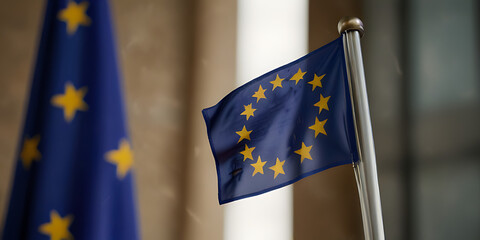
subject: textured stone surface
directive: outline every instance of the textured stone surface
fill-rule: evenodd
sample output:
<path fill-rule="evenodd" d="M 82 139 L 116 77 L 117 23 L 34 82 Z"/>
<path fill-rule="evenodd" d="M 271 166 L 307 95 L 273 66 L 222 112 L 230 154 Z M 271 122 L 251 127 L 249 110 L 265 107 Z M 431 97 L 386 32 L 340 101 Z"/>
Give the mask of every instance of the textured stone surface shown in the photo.
<path fill-rule="evenodd" d="M 7 204 L 10 191 L 10 184 L 13 177 L 14 161 L 24 116 L 24 108 L 27 101 L 26 97 L 29 90 L 29 85 L 33 67 L 36 48 L 39 30 L 42 20 L 41 12 L 43 8 L 41 1 L 8 1 L 2 3 L 0 9 L 0 134 L 0 225 L 3 229 L 4 214 Z"/>
<path fill-rule="evenodd" d="M 143 0 L 139 1 L 128 1 L 112 1 L 112 10 L 116 25 L 118 39 L 117 46 L 119 58 L 123 69 L 130 130 L 135 151 L 136 165 L 136 174 L 138 194 L 138 203 L 140 210 L 140 223 L 144 239 L 175 239 L 180 229 L 178 225 L 180 206 L 182 195 L 179 183 L 182 177 L 183 155 L 182 151 L 184 126 L 186 121 L 185 116 L 187 109 L 185 97 L 187 93 L 186 89 L 188 85 L 189 42 L 186 38 L 190 31 L 186 27 L 191 19 L 186 13 L 188 1 L 174 1 L 170 0 L 152 1 Z"/>
<path fill-rule="evenodd" d="M 194 39 L 194 52 L 192 65 L 191 92 L 189 107 L 188 145 L 187 158 L 188 162 L 185 166 L 185 208 L 183 225 L 184 229 L 182 239 L 188 240 L 205 239 L 223 239 L 223 207 L 219 205 L 217 197 L 217 183 L 214 159 L 209 145 L 201 109 L 214 105 L 224 96 L 235 88 L 235 77 L 236 1 L 208 0 L 198 0 L 196 6 L 195 26 Z"/>

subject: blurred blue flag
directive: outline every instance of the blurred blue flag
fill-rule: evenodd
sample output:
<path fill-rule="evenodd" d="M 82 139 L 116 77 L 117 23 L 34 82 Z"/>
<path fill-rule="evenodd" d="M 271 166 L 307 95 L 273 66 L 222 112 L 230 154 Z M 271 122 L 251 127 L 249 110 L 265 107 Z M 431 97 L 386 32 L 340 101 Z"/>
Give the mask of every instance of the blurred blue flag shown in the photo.
<path fill-rule="evenodd" d="M 46 13 L 31 90 L 24 128 L 19 144 L 18 159 L 8 212 L 3 233 L 3 239 L 42 239 L 61 240 L 74 239 L 103 240 L 108 239 L 123 240 L 132 240 L 139 239 L 132 170 L 133 158 L 131 143 L 127 130 L 120 77 L 116 56 L 108 3 L 106 0 L 84 1 L 62 0 L 51 0 L 47 2 Z"/>
<path fill-rule="evenodd" d="M 287 185 L 320 171 L 343 164 L 353 164 L 358 158 L 354 125 L 344 55 L 343 43 L 341 37 L 327 45 L 297 60 L 263 75 L 249 82 L 230 93 L 215 106 L 202 110 L 206 122 L 209 139 L 215 160 L 218 178 L 219 203 L 222 204 L 267 192 Z"/>

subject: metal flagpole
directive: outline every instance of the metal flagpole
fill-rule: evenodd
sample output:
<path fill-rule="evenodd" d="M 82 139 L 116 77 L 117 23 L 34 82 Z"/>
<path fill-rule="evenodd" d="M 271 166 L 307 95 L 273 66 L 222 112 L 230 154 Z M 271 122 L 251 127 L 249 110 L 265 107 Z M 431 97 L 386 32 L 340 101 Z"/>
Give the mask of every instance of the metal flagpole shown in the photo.
<path fill-rule="evenodd" d="M 381 207 L 379 188 L 377 173 L 374 144 L 371 123 L 362 57 L 361 53 L 360 38 L 364 32 L 363 23 L 359 18 L 351 17 L 343 17 L 338 24 L 338 30 L 340 34 L 344 33 L 343 41 L 344 41 L 345 56 L 349 81 L 350 91 L 352 98 L 352 104 L 354 111 L 355 124 L 357 135 L 357 143 L 360 159 L 354 166 L 354 170 L 358 188 L 364 229 L 365 239 L 381 240 L 385 239 Z"/>

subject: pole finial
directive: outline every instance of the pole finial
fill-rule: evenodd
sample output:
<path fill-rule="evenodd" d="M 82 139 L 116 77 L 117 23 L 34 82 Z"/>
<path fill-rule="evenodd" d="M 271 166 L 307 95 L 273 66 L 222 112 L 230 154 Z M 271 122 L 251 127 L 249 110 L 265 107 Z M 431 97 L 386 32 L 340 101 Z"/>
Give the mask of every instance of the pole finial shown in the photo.
<path fill-rule="evenodd" d="M 364 33 L 364 30 L 363 23 L 359 18 L 355 17 L 343 17 L 338 23 L 338 28 L 339 34 L 341 34 L 348 31 L 359 31 L 360 37 L 362 37 Z"/>

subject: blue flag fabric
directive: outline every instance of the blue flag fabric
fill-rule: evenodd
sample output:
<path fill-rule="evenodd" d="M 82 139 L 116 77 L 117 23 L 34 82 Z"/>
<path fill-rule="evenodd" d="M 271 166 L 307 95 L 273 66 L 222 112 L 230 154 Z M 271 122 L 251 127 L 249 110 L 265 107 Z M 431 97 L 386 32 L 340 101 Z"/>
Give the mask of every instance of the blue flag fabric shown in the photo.
<path fill-rule="evenodd" d="M 46 13 L 31 90 L 24 128 L 19 145 L 18 156 L 13 187 L 3 234 L 5 240 L 43 239 L 60 240 L 74 239 L 103 240 L 108 239 L 123 240 L 139 240 L 132 170 L 133 156 L 130 139 L 127 132 L 120 81 L 108 3 L 106 0 L 85 1 L 59 0 L 52 0 L 47 2 Z"/>
<path fill-rule="evenodd" d="M 336 166 L 355 162 L 358 158 L 353 118 L 344 55 L 342 38 L 339 38 L 327 45 L 297 60 L 263 75 L 249 82 L 230 93 L 215 106 L 203 110 L 207 130 L 217 169 L 219 202 L 222 204 L 267 192 L 285 186 L 317 172 Z"/>

